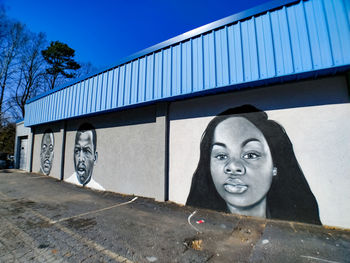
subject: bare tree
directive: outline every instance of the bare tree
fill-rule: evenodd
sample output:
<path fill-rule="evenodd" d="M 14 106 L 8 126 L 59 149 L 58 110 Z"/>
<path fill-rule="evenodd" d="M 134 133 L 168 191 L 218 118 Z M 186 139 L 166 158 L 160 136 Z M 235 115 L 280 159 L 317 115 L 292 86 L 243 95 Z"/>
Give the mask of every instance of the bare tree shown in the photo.
<path fill-rule="evenodd" d="M 44 91 L 43 85 L 45 85 L 44 80 L 45 69 L 44 66 L 45 63 L 41 54 L 41 50 L 45 47 L 46 43 L 46 38 L 45 34 L 41 33 L 37 34 L 32 33 L 28 33 L 28 41 L 22 46 L 21 51 L 19 57 L 19 65 L 15 80 L 16 85 L 13 91 L 13 102 L 20 111 L 20 116 L 24 119 L 25 111 L 25 105 L 28 100 L 32 97 L 37 95 L 40 91 Z"/>
<path fill-rule="evenodd" d="M 83 63 L 82 68 L 74 59 L 75 51 L 65 44 L 58 41 L 52 42 L 50 46 L 44 49 L 47 44 L 45 35 L 42 33 L 36 34 L 31 32 L 21 23 L 17 21 L 9 19 L 6 15 L 4 6 L 0 4 L 0 127 L 5 125 L 9 122 L 25 117 L 25 105 L 29 99 L 56 86 L 61 84 L 74 77 L 79 77 L 90 73 L 95 70 L 90 63 Z"/>
<path fill-rule="evenodd" d="M 4 31 L 5 35 L 0 38 L 1 42 L 0 43 L 0 120 L 3 112 L 3 106 L 5 94 L 5 91 L 12 76 L 12 75 L 16 73 L 16 59 L 18 56 L 21 46 L 27 41 L 27 37 L 25 33 L 25 29 L 24 25 L 18 22 L 13 22 L 3 17 L 1 29 L 6 31 Z"/>
<path fill-rule="evenodd" d="M 86 62 L 79 62 L 79 63 L 81 67 L 77 70 L 76 71 L 76 78 L 81 78 L 86 76 L 97 71 L 97 67 L 96 69 L 90 62 L 84 63 Z"/>

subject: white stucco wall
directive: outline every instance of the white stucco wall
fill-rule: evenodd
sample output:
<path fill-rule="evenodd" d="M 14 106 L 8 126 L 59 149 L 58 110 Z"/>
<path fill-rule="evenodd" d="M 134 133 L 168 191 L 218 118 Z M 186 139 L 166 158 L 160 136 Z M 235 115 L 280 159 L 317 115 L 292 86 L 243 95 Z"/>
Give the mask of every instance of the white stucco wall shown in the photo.
<path fill-rule="evenodd" d="M 350 151 L 350 106 L 346 80 L 342 76 L 306 81 L 220 95 L 211 96 L 172 103 L 170 109 L 170 116 L 169 199 L 180 204 L 185 204 L 188 196 L 193 174 L 198 164 L 200 139 L 204 130 L 211 119 L 224 110 L 245 104 L 251 104 L 264 111 L 268 114 L 269 118 L 278 122 L 284 127 L 293 145 L 296 157 L 301 167 L 319 206 L 319 213 L 322 224 L 350 228 L 350 164 L 346 153 Z"/>

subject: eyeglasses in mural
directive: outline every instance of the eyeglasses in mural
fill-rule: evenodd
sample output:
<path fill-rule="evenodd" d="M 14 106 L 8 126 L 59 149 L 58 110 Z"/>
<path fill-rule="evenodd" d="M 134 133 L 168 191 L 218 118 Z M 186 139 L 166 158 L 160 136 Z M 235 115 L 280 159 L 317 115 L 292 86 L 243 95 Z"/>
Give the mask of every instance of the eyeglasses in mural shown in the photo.
<path fill-rule="evenodd" d="M 92 125 L 88 123 L 83 123 L 78 129 L 76 133 L 75 139 L 74 152 L 74 162 L 75 172 L 65 181 L 72 183 L 80 185 L 85 186 L 99 190 L 106 190 L 92 178 L 93 169 L 97 162 L 98 157 L 97 148 L 97 135 L 95 129 Z"/>
<path fill-rule="evenodd" d="M 266 113 L 250 105 L 245 105 L 239 107 L 226 110 L 210 121 L 202 136 L 200 146 L 200 158 L 196 169 L 193 175 L 190 191 L 187 200 L 187 205 L 245 215 L 305 222 L 316 224 L 321 224 L 319 217 L 318 205 L 314 196 L 295 157 L 292 144 L 283 127 L 273 120 L 269 120 Z"/>
<path fill-rule="evenodd" d="M 54 137 L 53 133 L 51 129 L 48 129 L 44 132 L 41 143 L 40 158 L 40 170 L 43 174 L 48 175 L 49 175 L 52 167 L 52 164 L 54 156 Z"/>

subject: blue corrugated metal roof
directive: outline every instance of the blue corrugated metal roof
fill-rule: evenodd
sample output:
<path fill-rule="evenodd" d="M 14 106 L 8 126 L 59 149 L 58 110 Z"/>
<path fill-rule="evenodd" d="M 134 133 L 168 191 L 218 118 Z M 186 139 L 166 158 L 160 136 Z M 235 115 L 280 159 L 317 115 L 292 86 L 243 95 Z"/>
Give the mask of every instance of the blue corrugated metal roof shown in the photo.
<path fill-rule="evenodd" d="M 258 7 L 226 18 L 194 30 L 149 48 L 123 60 L 116 66 L 49 92 L 33 99 L 26 106 L 25 126 L 27 126 L 90 114 L 150 103 L 159 100 L 172 99 L 211 92 L 230 86 L 232 89 L 259 82 L 263 82 L 305 74 L 317 74 L 326 70 L 350 66 L 350 3 L 346 0 L 305 0 L 303 1 L 281 1 L 277 5 L 276 1 Z"/>

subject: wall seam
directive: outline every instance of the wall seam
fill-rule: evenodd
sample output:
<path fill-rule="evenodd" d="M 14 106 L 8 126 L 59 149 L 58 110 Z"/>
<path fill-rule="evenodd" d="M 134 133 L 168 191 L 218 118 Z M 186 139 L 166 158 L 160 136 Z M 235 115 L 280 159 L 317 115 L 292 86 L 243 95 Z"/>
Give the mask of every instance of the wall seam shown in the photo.
<path fill-rule="evenodd" d="M 29 172 L 32 172 L 33 164 L 33 156 L 34 148 L 35 132 L 35 127 L 36 126 L 32 127 L 31 132 L 32 136 L 31 145 L 30 160 L 29 168 Z"/>
<path fill-rule="evenodd" d="M 169 108 L 170 104 L 168 103 L 166 103 L 165 114 L 165 132 L 165 144 L 164 157 L 165 155 L 164 164 L 164 201 L 168 201 L 169 199 L 169 153 L 169 136 L 170 132 L 169 127 L 170 129 L 169 112 Z"/>
<path fill-rule="evenodd" d="M 60 176 L 60 180 L 63 181 L 64 179 L 64 174 L 65 158 L 65 152 L 66 138 L 67 122 L 67 120 L 64 120 L 64 125 L 63 129 L 62 142 L 61 157 L 61 161 Z"/>

